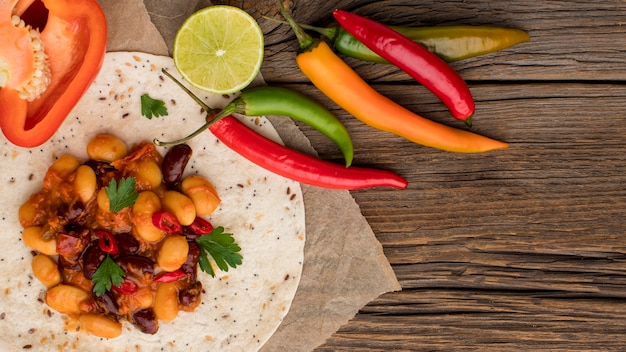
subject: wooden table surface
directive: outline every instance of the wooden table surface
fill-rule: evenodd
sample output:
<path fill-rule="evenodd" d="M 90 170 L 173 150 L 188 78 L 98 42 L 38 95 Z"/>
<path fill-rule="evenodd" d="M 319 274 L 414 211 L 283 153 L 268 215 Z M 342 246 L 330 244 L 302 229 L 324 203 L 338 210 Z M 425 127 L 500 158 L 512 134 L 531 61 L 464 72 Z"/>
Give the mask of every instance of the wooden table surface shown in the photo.
<path fill-rule="evenodd" d="M 346 113 L 312 87 L 295 65 L 296 40 L 289 28 L 263 19 L 262 15 L 277 17 L 274 0 L 254 1 L 212 1 L 242 7 L 258 19 L 266 35 L 266 58 L 261 72 L 269 84 L 293 87 L 322 102 L 341 118 L 352 135 L 355 146 L 355 164 L 394 170 L 411 182 L 407 190 L 374 189 L 351 192 L 373 229 L 401 284 L 402 292 L 384 294 L 363 309 L 316 351 L 359 350 L 441 350 L 514 351 L 521 350 L 626 350 L 626 236 L 624 232 L 626 197 L 626 1 L 421 0 L 285 1 L 299 22 L 320 25 L 331 24 L 333 8 L 343 8 L 392 25 L 493 25 L 525 29 L 532 40 L 504 51 L 451 64 L 468 83 L 476 101 L 473 131 L 511 143 L 507 150 L 483 154 L 454 154 L 423 147 L 366 126 Z M 463 124 L 453 120 L 443 104 L 399 70 L 389 65 L 371 64 L 346 59 L 377 90 L 422 116 L 464 129 Z M 322 158 L 341 162 L 341 155 L 334 145 L 315 131 L 300 125 Z"/>

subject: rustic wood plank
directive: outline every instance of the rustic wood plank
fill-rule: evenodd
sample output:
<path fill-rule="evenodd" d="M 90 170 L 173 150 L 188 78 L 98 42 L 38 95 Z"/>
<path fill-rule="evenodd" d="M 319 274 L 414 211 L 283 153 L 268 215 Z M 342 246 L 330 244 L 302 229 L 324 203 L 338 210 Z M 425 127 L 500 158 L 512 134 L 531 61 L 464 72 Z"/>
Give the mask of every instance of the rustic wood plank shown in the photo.
<path fill-rule="evenodd" d="M 402 293 L 386 295 L 364 308 L 362 312 L 315 351 L 451 351 L 483 351 L 487 350 L 508 351 L 562 350 L 571 351 L 617 351 L 626 349 L 626 343 L 623 338 L 626 328 L 624 321 L 626 310 L 613 299 L 556 299 L 535 292 L 515 293 L 500 291 L 423 290 L 409 290 Z"/>

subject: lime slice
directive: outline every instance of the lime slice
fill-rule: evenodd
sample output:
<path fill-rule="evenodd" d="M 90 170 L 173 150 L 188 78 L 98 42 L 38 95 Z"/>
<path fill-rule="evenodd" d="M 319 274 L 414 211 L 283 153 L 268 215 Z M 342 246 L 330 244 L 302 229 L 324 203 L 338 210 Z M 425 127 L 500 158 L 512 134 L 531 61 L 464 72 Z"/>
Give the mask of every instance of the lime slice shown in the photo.
<path fill-rule="evenodd" d="M 208 6 L 192 14 L 180 27 L 175 37 L 173 52 L 173 57 L 176 68 L 184 79 L 196 88 L 215 94 L 227 94 L 237 92 L 249 85 L 259 72 L 264 54 L 264 39 L 262 30 L 256 21 L 246 12 L 239 8 L 225 5 Z"/>

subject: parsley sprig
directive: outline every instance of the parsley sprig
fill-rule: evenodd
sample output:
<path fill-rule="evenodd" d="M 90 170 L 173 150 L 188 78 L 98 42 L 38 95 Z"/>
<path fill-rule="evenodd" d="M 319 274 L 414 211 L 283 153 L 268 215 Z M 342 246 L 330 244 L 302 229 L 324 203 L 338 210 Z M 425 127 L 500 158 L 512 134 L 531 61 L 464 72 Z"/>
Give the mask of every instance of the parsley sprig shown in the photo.
<path fill-rule="evenodd" d="M 230 233 L 224 233 L 224 227 L 220 226 L 213 229 L 211 233 L 198 237 L 196 240 L 200 248 L 200 252 L 199 265 L 202 270 L 215 278 L 215 273 L 208 257 L 209 255 L 220 270 L 227 272 L 230 267 L 235 268 L 242 263 L 242 257 L 239 253 L 241 249 Z"/>
<path fill-rule="evenodd" d="M 94 283 L 93 290 L 96 296 L 100 296 L 111 289 L 113 284 L 119 288 L 124 280 L 125 273 L 118 264 L 116 264 L 110 256 L 108 254 L 95 272 L 92 278 L 92 282 Z"/>
<path fill-rule="evenodd" d="M 168 112 L 166 107 L 164 101 L 152 98 L 148 94 L 144 94 L 140 96 L 141 102 L 141 114 L 151 120 L 154 115 L 154 117 L 167 116 Z"/>
<path fill-rule="evenodd" d="M 119 183 L 114 179 L 111 180 L 105 190 L 110 202 L 110 212 L 116 213 L 128 206 L 132 206 L 135 202 L 138 196 L 136 189 L 136 180 L 132 177 L 120 179 Z"/>

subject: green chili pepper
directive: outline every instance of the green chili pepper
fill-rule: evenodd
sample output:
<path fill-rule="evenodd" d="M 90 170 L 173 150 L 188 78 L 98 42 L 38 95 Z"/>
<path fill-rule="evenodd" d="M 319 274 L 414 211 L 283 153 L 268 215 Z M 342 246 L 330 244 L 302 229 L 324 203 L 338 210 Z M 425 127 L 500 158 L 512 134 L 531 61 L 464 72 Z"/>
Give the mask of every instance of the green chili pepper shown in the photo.
<path fill-rule="evenodd" d="M 530 37 L 527 32 L 519 29 L 488 26 L 453 25 L 451 26 L 417 27 L 406 27 L 390 26 L 391 28 L 412 40 L 422 45 L 445 61 L 450 62 L 486 54 L 507 48 L 520 43 L 529 41 Z M 315 31 L 330 39 L 336 50 L 344 55 L 366 61 L 381 63 L 389 63 L 373 52 L 341 27 L 337 26 L 324 28 L 305 25 L 300 25 L 304 28 Z"/>
<path fill-rule="evenodd" d="M 234 113 L 250 116 L 277 115 L 287 116 L 311 126 L 332 140 L 340 149 L 344 157 L 347 166 L 351 165 L 353 157 L 353 145 L 350 135 L 340 120 L 322 105 L 301 93 L 284 87 L 269 87 L 265 86 L 252 88 L 245 90 L 235 99 L 231 102 L 216 116 L 211 120 L 216 120 Z"/>

